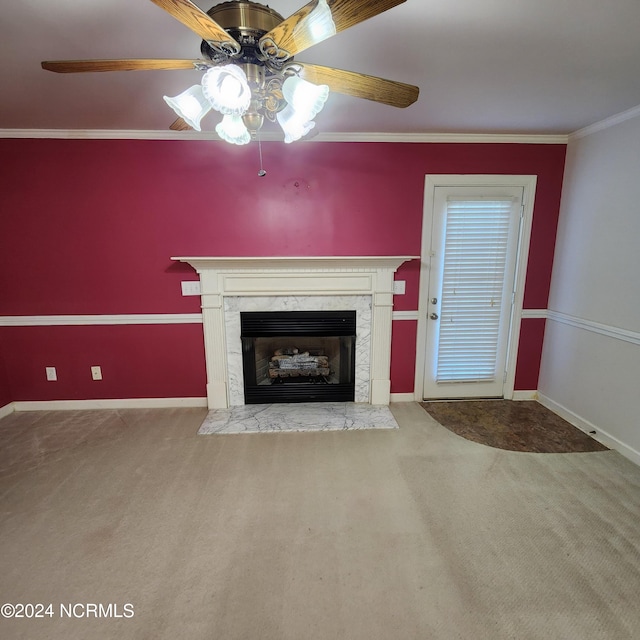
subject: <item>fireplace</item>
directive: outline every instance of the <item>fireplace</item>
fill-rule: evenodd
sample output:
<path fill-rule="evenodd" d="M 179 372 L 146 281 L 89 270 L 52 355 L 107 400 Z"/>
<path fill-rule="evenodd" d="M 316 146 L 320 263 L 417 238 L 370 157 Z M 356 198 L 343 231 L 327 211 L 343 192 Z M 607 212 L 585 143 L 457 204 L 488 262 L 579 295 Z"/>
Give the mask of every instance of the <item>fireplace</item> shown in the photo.
<path fill-rule="evenodd" d="M 351 310 L 345 311 L 315 311 L 240 312 L 244 393 L 245 404 L 288 402 L 325 402 L 354 401 L 355 389 L 355 368 L 356 312 Z"/>
<path fill-rule="evenodd" d="M 210 409 L 226 408 L 245 404 L 240 313 L 250 311 L 321 311 L 356 310 L 356 339 L 352 349 L 355 353 L 355 402 L 385 405 L 390 401 L 390 367 L 393 297 L 393 274 L 400 264 L 420 256 L 249 257 L 173 257 L 190 265 L 200 274 L 208 405 Z"/>

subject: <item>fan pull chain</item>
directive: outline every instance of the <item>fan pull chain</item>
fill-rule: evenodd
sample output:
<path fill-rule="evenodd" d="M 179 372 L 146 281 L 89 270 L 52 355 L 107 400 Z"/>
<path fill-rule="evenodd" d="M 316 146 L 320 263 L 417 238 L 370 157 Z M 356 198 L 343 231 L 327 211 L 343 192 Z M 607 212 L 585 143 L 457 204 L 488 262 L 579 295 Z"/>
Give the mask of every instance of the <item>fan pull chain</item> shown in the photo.
<path fill-rule="evenodd" d="M 258 177 L 262 177 L 266 176 L 266 170 L 264 170 L 263 165 L 263 158 L 262 153 L 261 140 L 259 136 L 258 137 L 259 156 L 260 160 L 260 168 L 258 172 Z"/>

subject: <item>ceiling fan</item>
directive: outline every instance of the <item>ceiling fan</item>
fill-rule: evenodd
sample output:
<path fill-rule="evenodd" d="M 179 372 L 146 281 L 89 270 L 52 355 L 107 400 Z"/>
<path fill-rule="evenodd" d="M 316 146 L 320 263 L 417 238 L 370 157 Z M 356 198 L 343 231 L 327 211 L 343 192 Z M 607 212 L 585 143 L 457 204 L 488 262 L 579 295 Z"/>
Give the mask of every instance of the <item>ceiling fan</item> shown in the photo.
<path fill-rule="evenodd" d="M 176 97 L 163 96 L 179 117 L 170 127 L 175 130 L 192 129 L 200 130 L 200 120 L 213 108 L 224 115 L 215 130 L 227 142 L 244 144 L 255 138 L 265 119 L 279 123 L 285 134 L 285 142 L 292 142 L 307 134 L 314 126 L 313 118 L 322 108 L 330 91 L 404 108 L 418 100 L 419 87 L 349 71 L 295 61 L 294 56 L 337 33 L 401 4 L 407 0 L 313 0 L 286 19 L 269 7 L 249 0 L 234 0 L 215 5 L 206 13 L 189 0 L 150 0 L 202 38 L 200 59 L 123 59 L 43 61 L 42 69 L 60 73 L 144 70 L 199 70 L 204 72 L 201 84 L 192 86 Z"/>

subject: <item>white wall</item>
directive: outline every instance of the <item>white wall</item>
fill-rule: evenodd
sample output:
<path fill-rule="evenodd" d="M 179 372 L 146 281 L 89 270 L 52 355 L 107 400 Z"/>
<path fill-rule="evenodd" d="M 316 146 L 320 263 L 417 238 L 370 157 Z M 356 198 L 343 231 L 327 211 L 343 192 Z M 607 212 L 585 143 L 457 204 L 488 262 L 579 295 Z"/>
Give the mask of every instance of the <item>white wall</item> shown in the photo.
<path fill-rule="evenodd" d="M 581 428 L 596 430 L 598 438 L 640 464 L 640 108 L 601 127 L 594 127 L 592 132 L 574 137 L 569 143 L 553 272 L 539 386 L 540 400 Z"/>

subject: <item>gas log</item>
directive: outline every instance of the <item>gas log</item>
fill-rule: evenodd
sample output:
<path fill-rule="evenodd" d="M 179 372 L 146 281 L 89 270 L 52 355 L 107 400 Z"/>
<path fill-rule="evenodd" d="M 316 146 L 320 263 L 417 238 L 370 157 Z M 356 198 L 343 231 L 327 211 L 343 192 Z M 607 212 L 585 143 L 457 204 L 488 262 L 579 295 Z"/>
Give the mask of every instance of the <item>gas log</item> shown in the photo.
<path fill-rule="evenodd" d="M 306 377 L 317 377 L 328 376 L 330 372 L 328 356 L 324 355 L 312 355 L 308 352 L 299 353 L 298 349 L 278 349 L 272 357 L 269 363 L 268 377 L 272 379 L 281 378 Z"/>

